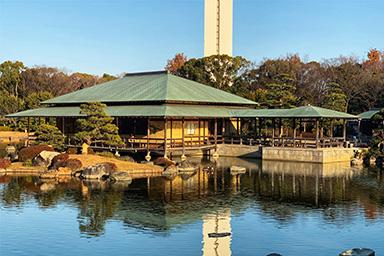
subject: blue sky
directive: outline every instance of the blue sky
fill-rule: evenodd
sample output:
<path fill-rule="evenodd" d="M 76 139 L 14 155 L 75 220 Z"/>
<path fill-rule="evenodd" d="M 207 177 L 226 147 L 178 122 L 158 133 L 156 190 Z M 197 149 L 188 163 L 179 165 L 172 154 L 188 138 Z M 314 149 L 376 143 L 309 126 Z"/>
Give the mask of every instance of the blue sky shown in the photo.
<path fill-rule="evenodd" d="M 88 72 L 93 74 L 130 72 L 162 69 L 168 59 L 178 52 L 183 52 L 189 57 L 201 57 L 203 53 L 204 4 L 203 0 L 0 0 L 0 62 L 7 60 L 22 60 L 27 66 L 42 65 L 53 66 L 72 71 Z M 234 0 L 234 54 L 243 56 L 252 61 L 258 62 L 265 58 L 284 56 L 289 53 L 298 53 L 307 60 L 318 60 L 352 54 L 363 59 L 370 48 L 384 49 L 384 0 Z"/>

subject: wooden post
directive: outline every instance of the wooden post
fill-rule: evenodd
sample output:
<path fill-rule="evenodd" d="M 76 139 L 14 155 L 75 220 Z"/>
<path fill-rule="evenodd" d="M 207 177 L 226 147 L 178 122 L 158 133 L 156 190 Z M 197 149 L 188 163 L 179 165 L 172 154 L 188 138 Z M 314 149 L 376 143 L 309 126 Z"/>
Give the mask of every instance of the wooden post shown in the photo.
<path fill-rule="evenodd" d="M 185 156 L 185 121 L 183 116 L 182 121 L 182 155 Z"/>
<path fill-rule="evenodd" d="M 62 132 L 65 137 L 65 117 L 62 117 Z"/>
<path fill-rule="evenodd" d="M 361 128 L 361 119 L 359 119 L 358 122 L 358 129 L 357 127 L 358 135 L 358 139 L 360 143 L 361 141 L 361 130 L 360 132 Z"/>
<path fill-rule="evenodd" d="M 334 119 L 332 119 L 331 121 L 330 134 L 331 139 L 333 137 L 334 127 Z"/>
<path fill-rule="evenodd" d="M 296 138 L 296 120 L 294 117 L 293 122 L 293 147 L 297 146 L 296 145 L 296 140 L 295 142 Z"/>
<path fill-rule="evenodd" d="M 170 148 L 174 147 L 173 146 L 173 139 L 172 141 L 173 137 L 173 119 L 170 119 Z"/>
<path fill-rule="evenodd" d="M 205 144 L 206 134 L 206 120 L 203 120 L 203 144 Z"/>
<path fill-rule="evenodd" d="M 318 148 L 318 147 L 319 143 L 318 145 L 319 135 L 319 121 L 320 120 L 316 119 L 316 148 Z"/>
<path fill-rule="evenodd" d="M 167 119 L 165 116 L 164 125 L 164 156 L 166 159 L 167 155 L 167 146 L 168 148 L 167 140 Z"/>
<path fill-rule="evenodd" d="M 217 118 L 215 118 L 214 129 L 214 137 L 215 149 L 215 153 L 217 150 L 217 133 L 218 131 Z"/>
<path fill-rule="evenodd" d="M 275 140 L 274 142 L 275 134 L 275 118 L 273 118 L 272 121 L 272 147 L 274 147 L 274 144 Z"/>
<path fill-rule="evenodd" d="M 201 145 L 201 126 L 200 119 L 198 119 L 198 142 L 199 148 Z"/>
<path fill-rule="evenodd" d="M 343 119 L 343 141 L 346 142 L 346 136 L 347 130 L 346 127 L 347 129 L 346 124 L 346 119 Z"/>
<path fill-rule="evenodd" d="M 147 150 L 147 153 L 149 153 L 149 144 L 150 130 L 150 120 L 151 119 L 147 118 L 147 148 L 146 146 Z"/>
<path fill-rule="evenodd" d="M 27 146 L 29 146 L 29 141 L 30 127 L 30 117 L 28 117 L 27 120 Z"/>
<path fill-rule="evenodd" d="M 283 134 L 283 129 L 282 118 L 279 118 L 279 138 L 281 138 Z"/>
<path fill-rule="evenodd" d="M 240 136 L 239 125 L 239 118 L 237 118 L 236 123 L 237 121 L 236 128 L 237 132 L 237 136 Z"/>
<path fill-rule="evenodd" d="M 222 118 L 222 144 L 226 143 L 225 142 L 224 136 L 225 134 L 225 127 L 226 129 L 225 124 L 225 120 L 226 119 Z"/>
<path fill-rule="evenodd" d="M 259 135 L 261 139 L 262 133 L 263 119 L 261 118 L 259 118 Z"/>

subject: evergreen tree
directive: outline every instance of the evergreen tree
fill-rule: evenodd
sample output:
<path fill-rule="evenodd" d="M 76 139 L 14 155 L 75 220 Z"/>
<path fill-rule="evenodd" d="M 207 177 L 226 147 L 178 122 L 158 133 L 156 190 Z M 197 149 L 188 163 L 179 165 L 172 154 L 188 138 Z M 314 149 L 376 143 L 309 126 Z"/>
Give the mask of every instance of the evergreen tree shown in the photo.
<path fill-rule="evenodd" d="M 80 132 L 76 133 L 75 137 L 79 143 L 86 141 L 88 144 L 93 143 L 101 143 L 108 146 L 120 146 L 124 144 L 118 133 L 118 127 L 113 123 L 114 119 L 105 113 L 105 109 L 106 105 L 101 103 L 89 103 L 87 104 L 82 104 L 80 108 L 82 114 L 86 115 L 86 117 L 77 121 Z"/>
<path fill-rule="evenodd" d="M 39 144 L 51 145 L 53 147 L 57 150 L 61 150 L 60 151 L 64 149 L 64 142 L 65 138 L 61 131 L 55 126 L 47 124 L 43 124 L 37 127 L 35 134 L 36 138 L 36 143 Z"/>
<path fill-rule="evenodd" d="M 265 86 L 267 91 L 266 96 L 266 100 L 265 104 L 270 108 L 290 108 L 295 107 L 297 102 L 297 98 L 295 95 L 296 86 L 295 86 L 292 78 L 289 75 L 285 74 L 280 77 L 279 81 L 274 83 L 270 83 Z"/>
<path fill-rule="evenodd" d="M 326 108 L 338 111 L 345 112 L 347 103 L 347 98 L 343 91 L 338 83 L 331 82 L 326 85 L 326 93 L 323 102 L 323 107 Z"/>

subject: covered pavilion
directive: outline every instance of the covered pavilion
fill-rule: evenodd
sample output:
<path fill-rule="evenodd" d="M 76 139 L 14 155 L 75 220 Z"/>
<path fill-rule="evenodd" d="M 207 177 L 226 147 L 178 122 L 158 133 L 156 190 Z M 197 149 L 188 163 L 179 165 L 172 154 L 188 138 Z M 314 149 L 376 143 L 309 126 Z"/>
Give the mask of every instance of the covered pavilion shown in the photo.
<path fill-rule="evenodd" d="M 107 149 L 131 152 L 154 152 L 165 155 L 180 154 L 184 155 L 198 151 L 216 152 L 218 144 L 228 143 L 233 144 L 249 143 L 249 145 L 262 145 L 276 147 L 336 147 L 346 146 L 346 121 L 358 117 L 345 113 L 312 106 L 307 106 L 290 109 L 256 109 L 257 103 L 221 90 L 163 72 L 148 72 L 142 73 L 129 74 L 122 78 L 77 91 L 45 101 L 40 108 L 23 111 L 6 116 L 12 118 L 27 118 L 29 123 L 30 119 L 54 118 L 57 126 L 66 137 L 66 145 L 72 147 L 80 147 L 74 143 L 73 136 L 77 131 L 76 119 L 86 117 L 80 113 L 80 105 L 85 103 L 98 102 L 106 104 L 106 113 L 114 118 L 125 145 L 118 148 L 111 148 L 105 145 L 95 143 L 90 146 L 97 150 Z M 334 120 L 342 120 L 342 134 L 334 137 L 334 125 L 338 123 Z"/>

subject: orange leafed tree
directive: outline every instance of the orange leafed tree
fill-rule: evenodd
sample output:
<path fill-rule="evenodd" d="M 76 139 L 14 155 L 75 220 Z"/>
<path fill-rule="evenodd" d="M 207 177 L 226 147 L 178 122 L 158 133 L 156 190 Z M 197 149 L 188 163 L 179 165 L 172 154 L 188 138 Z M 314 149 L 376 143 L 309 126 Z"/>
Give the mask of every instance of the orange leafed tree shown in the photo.
<path fill-rule="evenodd" d="M 368 59 L 368 63 L 372 64 L 375 63 L 379 63 L 381 58 L 381 54 L 379 50 L 375 49 L 371 49 L 368 53 L 367 55 Z"/>
<path fill-rule="evenodd" d="M 187 57 L 182 53 L 177 53 L 174 58 L 167 61 L 167 66 L 166 64 L 165 70 L 166 70 L 174 74 L 179 69 L 187 62 Z"/>

